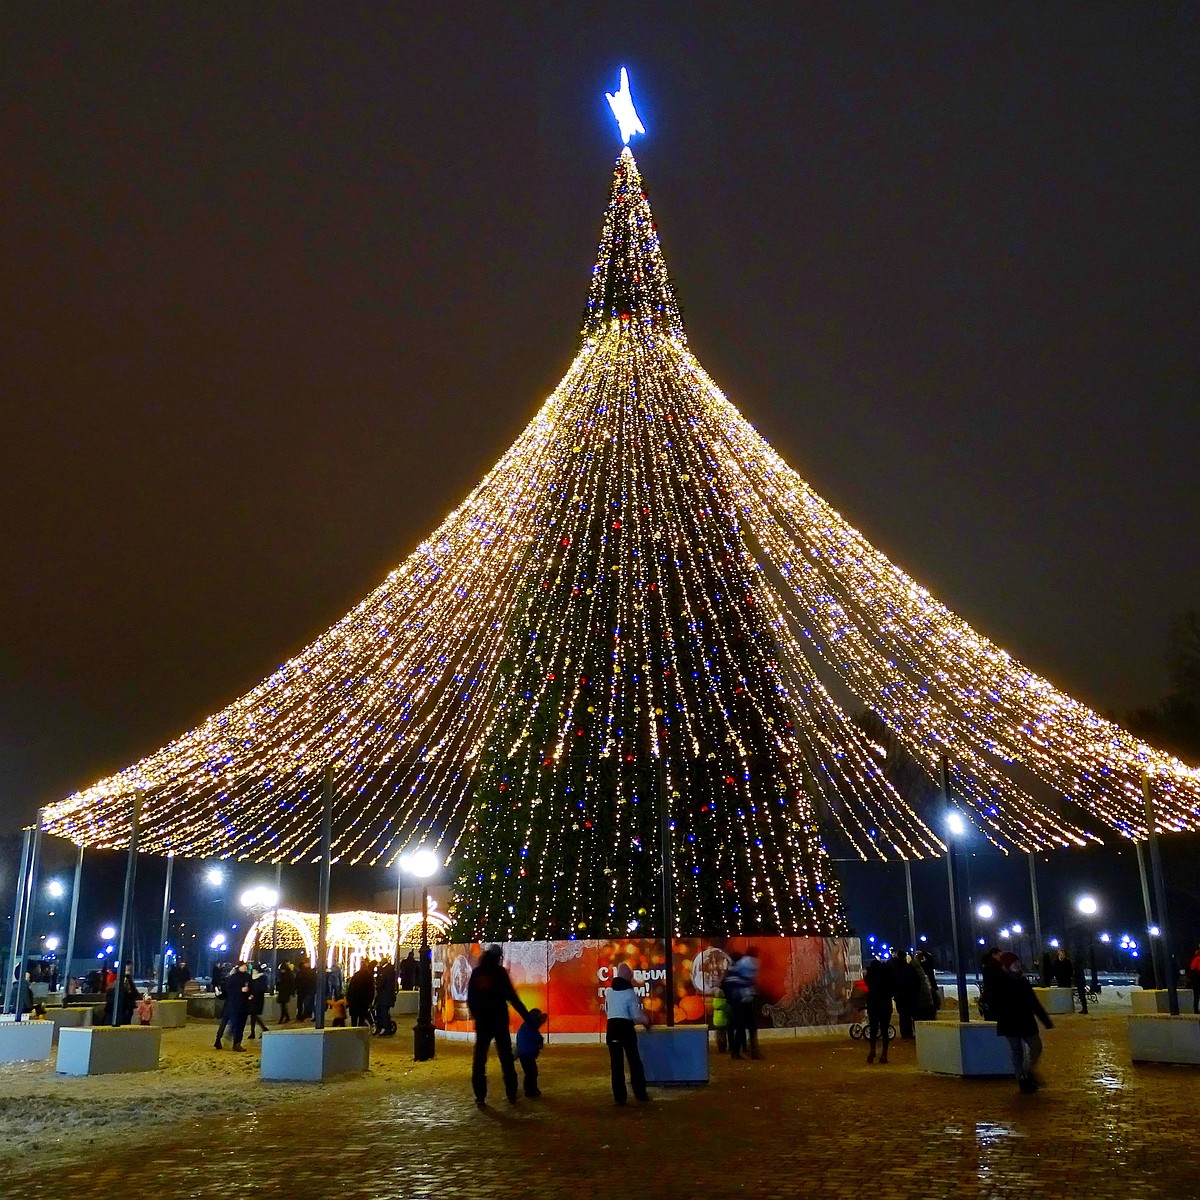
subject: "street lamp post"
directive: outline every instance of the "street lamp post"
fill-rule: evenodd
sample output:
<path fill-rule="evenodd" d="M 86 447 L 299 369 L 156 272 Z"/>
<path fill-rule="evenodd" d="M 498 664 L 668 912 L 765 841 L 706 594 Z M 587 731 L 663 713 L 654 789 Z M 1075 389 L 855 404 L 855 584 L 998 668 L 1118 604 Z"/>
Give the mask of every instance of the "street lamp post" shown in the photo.
<path fill-rule="evenodd" d="M 1098 978 L 1096 973 L 1092 918 L 1097 914 L 1099 907 L 1098 901 L 1090 895 L 1084 895 L 1077 898 L 1075 906 L 1080 915 L 1084 918 L 1085 942 L 1084 950 L 1086 952 L 1094 989 L 1098 986 Z M 1083 965 L 1081 963 L 1077 976 L 1081 980 L 1079 988 L 1082 1013 L 1087 1013 L 1087 985 L 1084 979 Z"/>
<path fill-rule="evenodd" d="M 401 869 L 422 881 L 422 937 L 419 970 L 419 987 L 418 1014 L 414 1029 L 414 1062 L 426 1061 L 435 1058 L 435 1041 L 432 1014 L 432 979 L 428 930 L 428 879 L 438 871 L 440 864 L 438 857 L 434 851 L 422 848 L 400 858 Z"/>
<path fill-rule="evenodd" d="M 1142 776 L 1142 784 L 1147 832 L 1158 917 L 1158 927 L 1161 933 L 1160 959 L 1165 969 L 1169 1015 L 1176 1016 L 1180 1015 L 1178 989 L 1178 973 L 1175 966 L 1167 908 L 1165 877 L 1158 840 L 1151 779 L 1149 774 L 1144 772 Z"/>
<path fill-rule="evenodd" d="M 950 810 L 946 818 L 947 838 L 947 863 L 950 905 L 951 929 L 955 963 L 960 1023 L 968 1023 L 970 1019 L 965 967 L 959 930 L 957 856 L 957 838 L 966 832 L 966 821 L 958 810 Z M 941 762 L 941 779 L 943 799 L 948 808 L 950 804 L 947 763 L 944 755 Z"/>
<path fill-rule="evenodd" d="M 78 849 L 74 874 L 66 953 L 62 974 L 63 980 L 62 985 L 63 995 L 67 994 L 71 968 L 71 964 L 75 949 L 81 881 L 84 853 L 84 848 L 81 844 Z"/>

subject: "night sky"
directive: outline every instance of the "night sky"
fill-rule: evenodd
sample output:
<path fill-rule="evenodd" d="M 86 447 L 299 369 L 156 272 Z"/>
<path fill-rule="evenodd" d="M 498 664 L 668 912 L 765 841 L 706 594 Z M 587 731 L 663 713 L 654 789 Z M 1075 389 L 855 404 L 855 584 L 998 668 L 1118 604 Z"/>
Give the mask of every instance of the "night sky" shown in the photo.
<path fill-rule="evenodd" d="M 353 606 L 456 505 L 531 417 L 571 360 L 618 141 L 603 95 L 625 63 L 648 135 L 635 143 L 695 351 L 720 385 L 788 461 L 872 540 L 965 618 L 1044 675 L 1105 712 L 1153 701 L 1167 688 L 1162 652 L 1170 614 L 1199 604 L 1197 441 L 1200 430 L 1200 222 L 1200 5 L 905 5 L 808 6 L 454 5 L 303 5 L 208 6 L 20 5 L 0 17 L 0 446 L 0 830 L 30 820 L 34 809 L 149 752 L 246 690 Z"/>

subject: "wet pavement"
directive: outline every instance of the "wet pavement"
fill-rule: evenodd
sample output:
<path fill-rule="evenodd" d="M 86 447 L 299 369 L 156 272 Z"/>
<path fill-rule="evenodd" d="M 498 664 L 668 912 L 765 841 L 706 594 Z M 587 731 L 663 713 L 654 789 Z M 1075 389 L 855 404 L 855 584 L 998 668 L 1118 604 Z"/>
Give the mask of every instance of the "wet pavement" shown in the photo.
<path fill-rule="evenodd" d="M 119 1191 L 126 1196 L 328 1198 L 332 1200 L 395 1197 L 566 1197 L 620 1195 L 797 1197 L 982 1198 L 1064 1194 L 1096 1200 L 1178 1200 L 1200 1194 L 1200 1069 L 1130 1065 L 1123 1017 L 1064 1016 L 1045 1037 L 1044 1090 L 1022 1096 L 1011 1081 L 959 1080 L 918 1073 L 911 1044 L 896 1043 L 889 1065 L 866 1066 L 863 1046 L 848 1039 L 764 1041 L 765 1060 L 733 1062 L 713 1054 L 713 1080 L 706 1088 L 655 1090 L 653 1103 L 616 1108 L 607 1085 L 607 1056 L 602 1046 L 548 1046 L 541 1059 L 543 1099 L 506 1105 L 493 1059 L 490 1106 L 478 1112 L 469 1093 L 469 1046 L 439 1043 L 436 1062 L 413 1065 L 408 1037 L 376 1043 L 372 1076 L 309 1088 L 281 1099 L 251 1077 L 230 1083 L 244 1092 L 244 1111 L 233 1117 L 203 1117 L 6 1164 L 0 1194 L 30 1200 Z M 154 1104 L 155 1078 L 144 1076 L 146 1105 Z"/>

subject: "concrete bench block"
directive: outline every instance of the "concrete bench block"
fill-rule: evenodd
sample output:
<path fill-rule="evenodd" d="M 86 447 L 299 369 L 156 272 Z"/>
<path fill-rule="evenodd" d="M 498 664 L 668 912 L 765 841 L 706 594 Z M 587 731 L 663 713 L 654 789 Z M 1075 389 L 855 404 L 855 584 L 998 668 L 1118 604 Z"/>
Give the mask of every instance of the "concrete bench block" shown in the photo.
<path fill-rule="evenodd" d="M 1051 987 L 1035 987 L 1034 991 L 1049 1016 L 1073 1013 L 1073 989 L 1062 987 L 1053 986 Z"/>
<path fill-rule="evenodd" d="M 90 1008 L 78 1007 L 47 1009 L 47 1020 L 54 1025 L 53 1043 L 57 1045 L 61 1028 L 82 1028 L 90 1024 L 91 1012 Z"/>
<path fill-rule="evenodd" d="M 187 1013 L 190 1017 L 206 1019 L 217 1019 L 221 1011 L 223 1001 L 221 997 L 211 993 L 199 993 L 186 997 Z"/>
<path fill-rule="evenodd" d="M 393 1015 L 416 1015 L 418 1011 L 419 993 L 415 991 L 402 991 L 399 992 L 391 1010 Z"/>
<path fill-rule="evenodd" d="M 1132 1062 L 1155 1062 L 1200 1065 L 1200 1016 L 1185 1014 L 1174 1016 L 1156 1013 L 1137 1013 L 1128 1018 Z"/>
<path fill-rule="evenodd" d="M 366 1027 L 342 1027 L 319 1030 L 309 1028 L 266 1031 L 261 1040 L 260 1079 L 272 1081 L 298 1081 L 319 1082 L 334 1075 L 366 1072 L 370 1067 L 370 1033 Z"/>
<path fill-rule="evenodd" d="M 1135 1014 L 1151 1014 L 1156 1013 L 1169 1014 L 1169 994 L 1167 989 L 1145 989 L 1138 991 L 1131 991 L 1130 996 L 1131 1011 Z M 1179 988 L 1179 994 L 1181 1007 L 1185 999 L 1190 1003 L 1191 998 L 1189 989 Z"/>
<path fill-rule="evenodd" d="M 50 1020 L 23 1020 L 19 1023 L 10 1021 L 0 1025 L 0 1062 L 42 1061 L 49 1058 L 57 1027 Z"/>
<path fill-rule="evenodd" d="M 180 1028 L 186 1024 L 188 1012 L 188 1002 L 184 1000 L 168 1000 L 154 1001 L 154 1014 L 151 1022 L 152 1026 L 162 1028 Z"/>
<path fill-rule="evenodd" d="M 917 1061 L 919 1069 L 935 1073 L 963 1076 L 1008 1076 L 1012 1074 L 1012 1063 L 1007 1039 L 997 1036 L 995 1023 L 979 1021 L 964 1024 L 957 1021 L 938 1020 L 915 1022 Z"/>
<path fill-rule="evenodd" d="M 161 1049 L 162 1029 L 152 1026 L 95 1026 L 90 1028 L 66 1028 L 61 1031 L 55 1068 L 58 1073 L 77 1076 L 153 1071 L 158 1068 Z"/>
<path fill-rule="evenodd" d="M 651 1031 L 638 1031 L 638 1046 L 648 1084 L 653 1086 L 701 1084 L 709 1082 L 708 1032 L 705 1026 L 656 1027 Z"/>

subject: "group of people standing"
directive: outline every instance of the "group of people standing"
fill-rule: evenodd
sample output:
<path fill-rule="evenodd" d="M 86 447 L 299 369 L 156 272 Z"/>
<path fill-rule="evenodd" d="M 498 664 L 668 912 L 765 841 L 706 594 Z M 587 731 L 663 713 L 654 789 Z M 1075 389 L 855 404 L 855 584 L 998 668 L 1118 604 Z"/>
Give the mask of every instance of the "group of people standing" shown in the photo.
<path fill-rule="evenodd" d="M 412 953 L 401 962 L 399 973 L 389 958 L 379 961 L 365 959 L 345 982 L 340 968 L 327 970 L 322 1003 L 332 1026 L 346 1025 L 348 1019 L 352 1026 L 372 1026 L 380 1034 L 394 1034 L 396 1026 L 390 1015 L 402 980 L 410 987 L 416 982 L 416 963 Z M 268 1029 L 262 1015 L 270 988 L 265 966 L 240 961 L 227 972 L 223 968 L 214 969 L 213 987 L 223 998 L 222 1016 L 213 1047 L 221 1050 L 227 1031 L 234 1051 L 241 1051 L 244 1036 L 253 1041 L 257 1028 Z M 291 1002 L 296 1004 L 295 1022 L 312 1021 L 321 985 L 318 974 L 305 956 L 294 966 L 289 962 L 280 963 L 274 992 L 279 1010 L 279 1025 L 291 1023 Z"/>
<path fill-rule="evenodd" d="M 867 1023 L 868 1063 L 888 1064 L 888 1041 L 891 1034 L 891 1020 L 894 1008 L 899 1020 L 901 1040 L 912 1040 L 915 1036 L 915 1020 L 931 1019 L 936 1014 L 940 999 L 933 956 L 926 950 L 921 949 L 912 954 L 894 949 L 886 959 L 873 956 L 866 968 L 864 976 Z"/>

